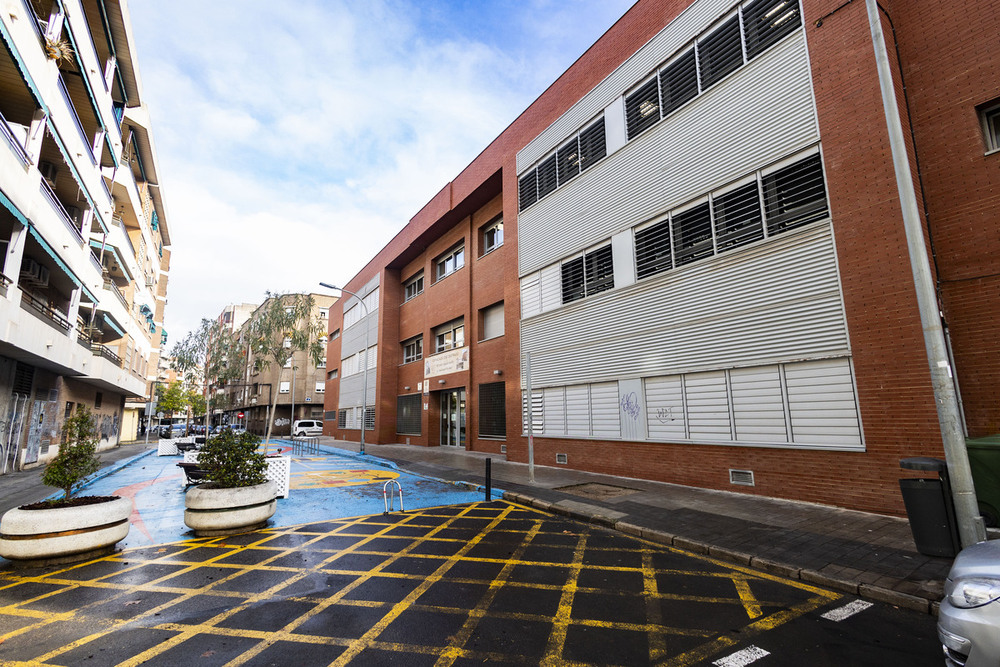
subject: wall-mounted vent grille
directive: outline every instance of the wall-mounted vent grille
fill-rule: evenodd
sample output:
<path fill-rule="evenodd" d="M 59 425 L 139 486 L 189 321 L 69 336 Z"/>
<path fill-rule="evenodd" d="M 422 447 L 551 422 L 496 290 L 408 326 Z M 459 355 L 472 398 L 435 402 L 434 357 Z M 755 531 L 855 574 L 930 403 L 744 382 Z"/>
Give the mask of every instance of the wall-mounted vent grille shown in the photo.
<path fill-rule="evenodd" d="M 753 471 L 745 470 L 739 470 L 729 469 L 730 484 L 749 486 L 755 486 Z"/>
<path fill-rule="evenodd" d="M 564 453 L 556 453 L 556 464 L 568 464 L 568 455 Z"/>

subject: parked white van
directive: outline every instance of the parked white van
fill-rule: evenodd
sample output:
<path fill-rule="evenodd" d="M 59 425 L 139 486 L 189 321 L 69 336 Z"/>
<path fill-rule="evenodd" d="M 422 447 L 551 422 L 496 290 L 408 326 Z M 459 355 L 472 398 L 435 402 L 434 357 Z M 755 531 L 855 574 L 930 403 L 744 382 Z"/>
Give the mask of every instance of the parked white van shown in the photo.
<path fill-rule="evenodd" d="M 322 422 L 318 420 L 298 420 L 293 423 L 292 434 L 294 436 L 317 436 L 322 435 Z"/>

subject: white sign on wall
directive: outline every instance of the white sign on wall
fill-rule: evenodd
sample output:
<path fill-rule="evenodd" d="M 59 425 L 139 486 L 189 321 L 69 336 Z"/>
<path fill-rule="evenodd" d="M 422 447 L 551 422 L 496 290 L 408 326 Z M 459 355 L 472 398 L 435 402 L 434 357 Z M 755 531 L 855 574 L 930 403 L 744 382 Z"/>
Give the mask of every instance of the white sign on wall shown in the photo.
<path fill-rule="evenodd" d="M 469 368 L 469 347 L 463 347 L 439 353 L 429 357 L 425 358 L 424 373 L 425 378 L 428 378 L 466 370 Z"/>

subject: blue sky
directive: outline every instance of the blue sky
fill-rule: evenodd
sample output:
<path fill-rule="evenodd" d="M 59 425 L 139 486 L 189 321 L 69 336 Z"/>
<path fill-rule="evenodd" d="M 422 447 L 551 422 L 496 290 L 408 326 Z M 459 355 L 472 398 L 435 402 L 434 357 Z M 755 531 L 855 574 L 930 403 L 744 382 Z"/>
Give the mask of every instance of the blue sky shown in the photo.
<path fill-rule="evenodd" d="M 132 0 L 129 4 L 145 100 L 150 108 L 173 249 L 165 324 L 172 346 L 203 317 L 214 317 L 229 303 L 260 303 L 266 291 L 322 291 L 317 282 L 344 284 L 436 193 L 443 187 L 628 9 L 633 0 L 468 0 L 298 0 L 292 4 L 258 0 Z"/>

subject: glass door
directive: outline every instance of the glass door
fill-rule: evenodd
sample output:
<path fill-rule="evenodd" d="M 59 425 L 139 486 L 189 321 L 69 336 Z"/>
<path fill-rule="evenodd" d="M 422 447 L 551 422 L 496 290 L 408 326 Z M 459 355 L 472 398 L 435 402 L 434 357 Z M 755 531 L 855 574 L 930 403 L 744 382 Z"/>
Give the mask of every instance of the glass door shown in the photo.
<path fill-rule="evenodd" d="M 466 393 L 464 389 L 454 389 L 441 392 L 441 430 L 440 445 L 445 446 L 465 447 L 466 441 Z"/>

